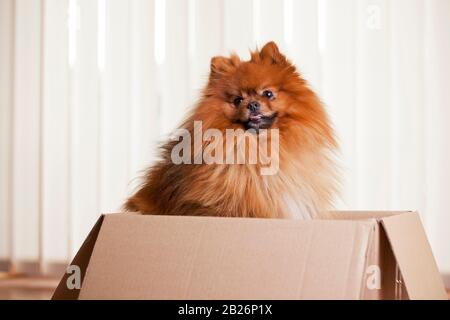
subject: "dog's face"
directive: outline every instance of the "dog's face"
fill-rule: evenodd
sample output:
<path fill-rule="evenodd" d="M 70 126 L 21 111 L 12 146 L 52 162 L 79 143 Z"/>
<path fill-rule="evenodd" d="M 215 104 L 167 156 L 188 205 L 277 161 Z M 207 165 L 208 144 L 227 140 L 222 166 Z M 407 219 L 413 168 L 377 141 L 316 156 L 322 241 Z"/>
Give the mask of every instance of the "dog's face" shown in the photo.
<path fill-rule="evenodd" d="M 246 129 L 265 129 L 276 127 L 282 118 L 288 116 L 299 87 L 303 85 L 303 81 L 299 76 L 294 67 L 279 51 L 275 43 L 270 42 L 260 51 L 253 52 L 250 61 L 241 61 L 237 56 L 233 55 L 229 58 L 223 57 L 214 57 L 211 62 L 210 80 L 205 95 L 212 97 L 219 102 L 215 107 L 221 110 L 214 110 L 215 116 L 223 118 L 234 124 L 238 123 Z"/>

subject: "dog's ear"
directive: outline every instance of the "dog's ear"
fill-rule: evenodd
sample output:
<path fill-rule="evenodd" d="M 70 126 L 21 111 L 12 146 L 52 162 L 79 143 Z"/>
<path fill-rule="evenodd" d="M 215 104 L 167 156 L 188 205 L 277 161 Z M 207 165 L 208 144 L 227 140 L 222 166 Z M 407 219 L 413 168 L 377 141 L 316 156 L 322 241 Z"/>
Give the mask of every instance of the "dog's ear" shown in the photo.
<path fill-rule="evenodd" d="M 268 42 L 261 50 L 260 53 L 260 57 L 264 62 L 268 62 L 274 64 L 283 64 L 287 62 L 287 60 L 285 56 L 279 51 L 278 47 L 275 42 L 271 41 L 272 42 Z"/>
<path fill-rule="evenodd" d="M 230 73 L 230 72 L 234 71 L 239 64 L 240 60 L 238 56 L 233 54 L 230 58 L 228 58 L 221 56 L 212 57 L 210 67 L 211 72 L 211 76 L 215 77 Z"/>
<path fill-rule="evenodd" d="M 225 73 L 229 70 L 230 66 L 230 62 L 228 58 L 220 56 L 216 56 L 211 59 L 210 70 L 212 74 L 220 74 Z"/>

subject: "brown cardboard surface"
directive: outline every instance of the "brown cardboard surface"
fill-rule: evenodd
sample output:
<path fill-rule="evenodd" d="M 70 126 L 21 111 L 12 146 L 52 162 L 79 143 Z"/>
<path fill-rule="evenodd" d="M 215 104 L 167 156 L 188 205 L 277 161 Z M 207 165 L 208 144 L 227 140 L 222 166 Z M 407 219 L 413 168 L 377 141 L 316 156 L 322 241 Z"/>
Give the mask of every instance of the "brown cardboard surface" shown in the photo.
<path fill-rule="evenodd" d="M 418 215 L 411 212 L 360 212 L 334 212 L 335 220 L 314 220 L 310 221 L 294 220 L 172 216 L 145 216 L 133 214 L 110 214 L 100 218 L 83 244 L 72 263 L 80 266 L 83 280 L 81 290 L 67 290 L 66 285 L 68 274 L 64 276 L 54 294 L 53 299 L 331 299 L 431 299 L 446 298 L 442 282 Z M 370 271 L 373 266 L 379 266 L 381 273 L 381 288 L 370 288 Z"/>
<path fill-rule="evenodd" d="M 298 299 L 360 299 L 365 263 L 365 258 L 373 222 L 329 221 L 307 221 L 256 219 L 155 216 L 131 216 L 118 214 L 106 216 L 92 255 L 79 299 Z"/>
<path fill-rule="evenodd" d="M 440 275 L 424 230 L 420 221 L 420 216 L 416 213 L 411 212 L 402 215 L 386 217 L 382 219 L 382 224 L 385 230 L 404 281 L 408 295 L 410 299 L 448 299 L 445 290 L 442 279 Z"/>

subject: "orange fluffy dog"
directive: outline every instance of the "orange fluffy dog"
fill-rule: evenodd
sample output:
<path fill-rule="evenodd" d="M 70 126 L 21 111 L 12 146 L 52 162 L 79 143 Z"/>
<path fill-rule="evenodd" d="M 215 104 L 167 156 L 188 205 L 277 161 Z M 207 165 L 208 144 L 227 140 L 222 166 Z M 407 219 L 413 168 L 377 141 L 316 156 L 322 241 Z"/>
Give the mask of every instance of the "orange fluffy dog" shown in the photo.
<path fill-rule="evenodd" d="M 325 111 L 318 98 L 284 55 L 280 53 L 275 43 L 269 42 L 260 51 L 252 52 L 250 61 L 241 61 L 235 54 L 230 57 L 214 57 L 211 62 L 211 70 L 208 83 L 199 102 L 180 128 L 195 136 L 195 122 L 202 124 L 202 132 L 213 129 L 224 134 L 229 129 L 251 132 L 245 135 L 246 146 L 252 139 L 256 141 L 265 133 L 269 143 L 275 139 L 271 129 L 277 129 L 278 145 L 269 152 L 279 154 L 279 165 L 275 174 L 261 175 L 262 156 L 254 163 L 248 162 L 249 150 L 245 151 L 245 161 L 240 164 L 216 163 L 204 163 L 193 160 L 207 146 L 213 144 L 215 140 L 202 138 L 200 151 L 195 149 L 194 142 L 189 144 L 189 151 L 193 151 L 192 156 L 188 155 L 187 163 L 173 163 L 173 150 L 178 142 L 169 140 L 162 148 L 161 160 L 149 169 L 139 190 L 125 204 L 126 210 L 150 214 L 200 215 L 236 217 L 319 218 L 330 208 L 336 191 L 336 171 L 332 159 L 336 144 L 331 126 Z M 235 151 L 239 143 L 235 142 L 231 147 Z M 215 151 L 211 155 L 222 157 Z M 215 145 L 226 146 L 221 141 Z M 228 143 L 225 151 L 230 150 Z"/>

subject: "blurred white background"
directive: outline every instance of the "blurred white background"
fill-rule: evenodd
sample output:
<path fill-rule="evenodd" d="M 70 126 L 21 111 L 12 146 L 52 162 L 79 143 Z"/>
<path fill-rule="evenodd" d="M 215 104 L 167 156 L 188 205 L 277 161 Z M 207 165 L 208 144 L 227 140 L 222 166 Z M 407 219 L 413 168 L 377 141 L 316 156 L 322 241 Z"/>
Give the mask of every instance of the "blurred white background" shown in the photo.
<path fill-rule="evenodd" d="M 250 50 L 274 39 L 321 97 L 333 119 L 342 149 L 341 159 L 345 180 L 342 200 L 338 204 L 338 209 L 391 210 L 419 210 L 441 271 L 450 274 L 450 106 L 450 1 L 444 0 L 84 0 L 0 0 L 0 268 L 18 271 L 52 273 L 73 256 L 100 213 L 116 212 L 136 184 L 135 177 L 154 160 L 155 144 L 176 126 L 187 108 L 193 104 L 207 78 L 211 56 L 235 52 L 247 58 Z"/>

